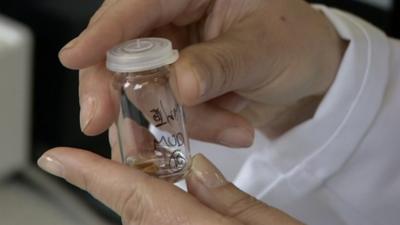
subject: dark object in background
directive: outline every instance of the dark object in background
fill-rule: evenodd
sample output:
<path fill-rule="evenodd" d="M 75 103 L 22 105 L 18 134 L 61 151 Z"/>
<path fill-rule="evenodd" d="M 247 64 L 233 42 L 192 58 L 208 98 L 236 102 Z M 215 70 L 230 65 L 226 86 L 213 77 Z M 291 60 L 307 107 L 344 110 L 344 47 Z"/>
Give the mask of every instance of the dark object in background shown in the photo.
<path fill-rule="evenodd" d="M 394 0 L 393 10 L 392 12 L 392 16 L 391 29 L 389 33 L 395 37 L 400 38 L 400 0 Z"/>

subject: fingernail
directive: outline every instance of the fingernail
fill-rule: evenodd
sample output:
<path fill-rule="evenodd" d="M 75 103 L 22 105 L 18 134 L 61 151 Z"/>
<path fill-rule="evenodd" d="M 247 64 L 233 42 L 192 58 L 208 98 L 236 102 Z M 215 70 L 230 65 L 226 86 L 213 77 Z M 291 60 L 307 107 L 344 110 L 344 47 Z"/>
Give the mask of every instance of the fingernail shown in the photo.
<path fill-rule="evenodd" d="M 85 97 L 81 103 L 80 116 L 80 125 L 82 132 L 84 132 L 90 123 L 94 116 L 96 109 L 96 102 L 94 97 L 88 96 L 89 97 Z"/>
<path fill-rule="evenodd" d="M 237 105 L 236 104 L 232 110 L 232 112 L 238 113 L 245 109 L 250 103 L 249 101 L 250 100 L 245 99 L 241 100 Z"/>
<path fill-rule="evenodd" d="M 39 158 L 37 162 L 38 166 L 47 172 L 51 174 L 59 177 L 63 177 L 63 173 L 64 169 L 63 165 L 57 160 L 51 156 L 44 154 Z"/>
<path fill-rule="evenodd" d="M 221 132 L 219 136 L 218 135 L 218 140 L 220 144 L 230 147 L 248 147 L 252 144 L 253 140 L 253 133 L 246 129 L 242 128 L 228 128 Z"/>
<path fill-rule="evenodd" d="M 108 137 L 109 141 L 109 144 L 112 149 L 116 146 L 117 142 L 117 129 L 115 124 L 113 124 L 109 129 Z"/>
<path fill-rule="evenodd" d="M 227 183 L 226 179 L 224 177 L 220 171 L 206 158 L 201 154 L 197 154 L 197 155 L 193 157 L 191 172 L 194 177 L 205 186 L 209 188 L 214 188 L 219 187 Z"/>
<path fill-rule="evenodd" d="M 180 76 L 179 77 L 179 83 L 178 81 L 180 91 L 182 91 L 182 94 L 186 94 L 191 93 L 195 94 L 193 97 L 197 99 L 198 98 L 205 96 L 207 91 L 207 86 L 206 82 L 202 79 L 201 79 L 193 72 L 187 72 L 191 70 L 189 69 L 177 69 L 177 73 L 179 73 L 179 70 L 182 70 L 182 74 L 185 74 Z M 193 92 L 196 91 L 198 92 Z"/>
<path fill-rule="evenodd" d="M 205 95 L 206 95 L 207 90 L 207 86 L 205 81 L 198 78 L 197 79 L 199 87 L 199 97 L 201 97 Z"/>
<path fill-rule="evenodd" d="M 71 48 L 74 47 L 74 46 L 77 42 L 78 38 L 79 37 L 75 38 L 69 42 L 60 50 L 59 54 L 61 55 L 63 51 L 64 52 L 66 50 Z"/>

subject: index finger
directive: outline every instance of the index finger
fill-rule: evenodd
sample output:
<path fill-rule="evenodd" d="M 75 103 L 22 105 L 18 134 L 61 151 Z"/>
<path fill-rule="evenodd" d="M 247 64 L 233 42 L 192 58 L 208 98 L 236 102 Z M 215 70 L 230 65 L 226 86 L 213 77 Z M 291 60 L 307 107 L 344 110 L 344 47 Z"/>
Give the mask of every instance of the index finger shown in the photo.
<path fill-rule="evenodd" d="M 65 46 L 59 53 L 59 57 L 63 65 L 71 69 L 81 69 L 95 64 L 104 59 L 107 51 L 117 44 L 122 42 L 139 36 L 145 32 L 153 29 L 170 22 L 181 13 L 185 10 L 192 0 L 174 0 L 172 4 L 170 0 L 116 0 L 118 1 L 110 5 L 106 9 L 102 8 L 102 14 L 94 22 L 90 23 L 86 30 L 83 31 L 80 36 L 75 39 Z"/>
<path fill-rule="evenodd" d="M 96 198 L 118 213 L 123 218 L 124 224 L 169 224 L 180 225 L 187 224 L 200 225 L 205 224 L 232 225 L 237 223 L 225 217 L 203 205 L 193 197 L 167 182 L 153 178 L 135 169 L 124 166 L 116 162 L 102 158 L 90 152 L 69 148 L 57 148 L 46 152 L 39 160 L 39 165 L 55 175 L 63 177 L 69 182 L 74 185 L 89 192 Z"/>

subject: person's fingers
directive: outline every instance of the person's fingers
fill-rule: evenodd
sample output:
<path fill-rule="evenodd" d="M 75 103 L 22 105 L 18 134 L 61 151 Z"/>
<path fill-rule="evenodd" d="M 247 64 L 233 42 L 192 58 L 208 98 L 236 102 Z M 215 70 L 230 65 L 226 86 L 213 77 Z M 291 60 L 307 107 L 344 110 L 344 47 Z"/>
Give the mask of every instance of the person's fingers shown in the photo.
<path fill-rule="evenodd" d="M 226 216 L 234 218 L 240 221 L 244 224 L 260 225 L 263 224 L 276 224 L 297 225 L 302 224 L 281 211 L 267 205 L 235 187 L 233 184 L 228 182 L 217 168 L 212 164 L 203 156 L 200 154 L 193 157 L 191 171 L 187 177 L 188 190 L 192 194 L 204 204 L 222 214 Z"/>
<path fill-rule="evenodd" d="M 81 109 L 80 114 L 81 131 L 87 135 L 96 135 L 103 132 L 110 127 L 110 126 L 115 119 L 117 115 L 118 108 L 116 100 L 116 96 L 113 92 L 112 85 L 112 74 L 106 70 L 104 64 L 97 64 L 97 65 L 81 70 L 79 78 L 79 96 Z"/>
<path fill-rule="evenodd" d="M 172 24 L 168 24 L 168 25 L 163 26 L 156 29 L 152 30 L 152 32 L 144 37 L 158 37 L 167 39 L 171 42 L 174 49 L 180 50 L 192 43 L 191 37 L 192 33 L 188 27 L 180 27 Z"/>
<path fill-rule="evenodd" d="M 254 130 L 251 124 L 242 117 L 237 114 L 208 103 L 204 103 L 196 106 L 186 107 L 185 110 L 188 134 L 192 138 L 213 143 L 220 144 L 231 147 L 248 147 L 253 143 L 254 135 Z"/>
<path fill-rule="evenodd" d="M 88 25 L 89 27 L 100 19 L 107 10 L 116 3 L 121 0 L 104 0 L 101 6 L 100 7 L 90 19 Z"/>
<path fill-rule="evenodd" d="M 119 0 L 107 7 L 102 12 L 97 14 L 94 20 L 82 34 L 64 47 L 59 54 L 60 59 L 64 66 L 73 69 L 80 69 L 97 63 L 101 60 L 105 58 L 106 51 L 122 41 L 128 40 L 139 36 L 142 34 L 158 27 L 169 23 L 187 8 L 192 0 L 183 0 L 175 1 L 171 5 L 169 0 L 148 0 L 144 1 L 138 0 Z"/>
<path fill-rule="evenodd" d="M 307 120 L 313 116 L 317 107 L 320 103 L 323 96 L 309 96 L 311 97 L 304 98 L 300 100 L 295 104 L 289 105 L 273 105 L 262 103 L 255 102 L 251 102 L 244 109 L 239 112 L 240 115 L 248 121 L 256 128 L 263 133 L 270 139 L 272 140 L 280 136 L 296 125 Z"/>
<path fill-rule="evenodd" d="M 210 8 L 209 4 L 211 0 L 192 0 L 189 5 L 181 14 L 176 17 L 173 21 L 174 24 L 180 26 L 184 26 L 196 21 L 200 20 L 206 10 Z"/>
<path fill-rule="evenodd" d="M 251 125 L 244 118 L 232 112 L 242 109 L 246 103 L 240 96 L 232 93 L 216 99 L 209 103 L 201 104 L 197 106 L 185 108 L 186 113 L 188 133 L 190 137 L 196 139 L 224 145 L 232 147 L 247 147 L 252 144 L 254 136 L 254 130 Z M 87 69 L 81 70 L 80 81 L 81 113 L 81 121 L 82 129 L 85 134 L 94 135 L 103 131 L 109 127 L 116 119 L 118 109 L 111 83 L 113 77 L 106 71 L 102 65 L 99 66 L 91 67 Z M 138 135 L 143 132 L 131 133 L 136 130 L 131 128 L 136 126 L 129 126 L 124 131 L 124 135 L 128 135 L 125 140 L 132 140 L 132 144 L 128 146 L 124 146 L 126 151 L 132 151 L 141 145 L 136 140 L 142 140 Z M 110 136 L 111 146 L 113 150 L 116 143 L 115 133 L 116 135 L 116 130 L 114 126 L 111 130 L 114 135 Z M 148 139 L 142 138 L 143 141 Z"/>
<path fill-rule="evenodd" d="M 185 110 L 187 130 L 190 138 L 223 145 L 235 148 L 242 148 L 250 146 L 253 142 L 254 138 L 254 130 L 251 125 L 244 119 L 238 115 L 210 104 L 200 104 L 199 106 L 191 107 Z M 138 148 L 138 146 L 144 146 L 146 143 L 137 143 L 136 139 L 141 140 L 147 140 L 147 145 L 153 147 L 152 137 L 145 138 L 139 137 L 148 132 L 138 130 L 133 126 L 130 128 L 125 130 L 124 136 L 125 144 L 123 149 L 126 156 L 133 153 L 139 149 L 143 151 L 147 147 Z M 111 155 L 113 160 L 121 162 L 121 150 L 118 142 L 117 129 L 114 123 L 109 130 L 109 141 L 111 148 Z"/>
<path fill-rule="evenodd" d="M 185 105 L 189 106 L 204 102 L 232 91 L 254 87 L 255 83 L 260 84 L 268 78 L 257 76 L 255 70 L 257 69 L 253 64 L 256 59 L 250 59 L 254 56 L 252 52 L 254 47 L 249 40 L 241 40 L 244 38 L 238 37 L 238 33 L 226 33 L 210 41 L 205 42 L 189 46 L 181 51 L 180 57 L 173 67 L 174 72 L 170 79 L 170 83 L 178 101 Z"/>
<path fill-rule="evenodd" d="M 231 92 L 224 95 L 211 100 L 208 102 L 211 104 L 234 113 L 238 113 L 240 112 L 248 106 L 251 102 L 251 101 L 233 92 Z"/>
<path fill-rule="evenodd" d="M 48 172 L 65 179 L 72 184 L 90 193 L 96 198 L 121 215 L 124 224 L 155 224 L 180 225 L 189 224 L 198 225 L 203 224 L 226 225 L 239 225 L 237 221 L 225 217 L 208 208 L 191 196 L 169 183 L 149 176 L 135 169 L 124 166 L 119 163 L 105 159 L 92 153 L 78 149 L 66 148 L 56 148 L 45 153 L 38 161 L 39 166 Z"/>

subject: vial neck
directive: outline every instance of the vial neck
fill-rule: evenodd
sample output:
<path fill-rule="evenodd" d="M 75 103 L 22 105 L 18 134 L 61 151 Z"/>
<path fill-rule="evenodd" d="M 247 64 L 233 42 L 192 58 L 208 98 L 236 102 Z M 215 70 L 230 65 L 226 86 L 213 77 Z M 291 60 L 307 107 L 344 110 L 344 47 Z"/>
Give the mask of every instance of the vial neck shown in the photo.
<path fill-rule="evenodd" d="M 166 75 L 168 73 L 169 69 L 169 65 L 167 65 L 165 66 L 160 67 L 153 69 L 148 70 L 133 72 L 129 72 L 119 73 L 119 75 L 130 76 L 143 76 L 160 75 Z"/>

